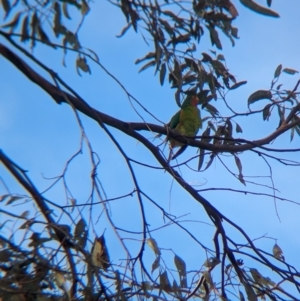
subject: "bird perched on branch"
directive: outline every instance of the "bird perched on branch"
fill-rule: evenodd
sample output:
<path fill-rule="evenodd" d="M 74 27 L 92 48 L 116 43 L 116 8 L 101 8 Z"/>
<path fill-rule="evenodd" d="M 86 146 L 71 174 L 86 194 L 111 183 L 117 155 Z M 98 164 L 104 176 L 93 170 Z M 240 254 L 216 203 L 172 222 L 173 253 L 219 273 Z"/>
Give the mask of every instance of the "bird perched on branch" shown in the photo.
<path fill-rule="evenodd" d="M 174 129 L 182 135 L 191 137 L 195 137 L 201 127 L 202 123 L 200 112 L 198 108 L 199 99 L 198 99 L 197 95 L 188 95 L 181 105 L 181 108 L 171 119 L 169 126 L 170 129 Z M 170 149 L 169 162 L 171 158 L 174 159 L 179 155 L 186 149 L 187 145 L 179 142 L 171 138 L 169 140 Z M 177 153 L 172 157 L 173 152 L 173 148 L 181 146 Z"/>

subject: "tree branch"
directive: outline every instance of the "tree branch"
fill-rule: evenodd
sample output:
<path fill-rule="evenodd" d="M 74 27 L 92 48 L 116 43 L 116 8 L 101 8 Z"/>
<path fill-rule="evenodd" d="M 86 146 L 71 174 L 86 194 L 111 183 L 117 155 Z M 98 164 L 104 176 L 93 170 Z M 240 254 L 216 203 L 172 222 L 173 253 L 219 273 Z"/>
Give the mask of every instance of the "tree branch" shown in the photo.
<path fill-rule="evenodd" d="M 238 145 L 216 145 L 186 137 L 183 136 L 174 130 L 154 124 L 146 123 L 125 122 L 97 110 L 93 108 L 79 96 L 76 97 L 67 92 L 61 90 L 40 75 L 29 66 L 26 62 L 4 45 L 0 43 L 0 53 L 33 82 L 35 83 L 51 96 L 58 104 L 67 103 L 73 106 L 77 110 L 97 121 L 101 120 L 105 124 L 114 127 L 127 134 L 130 127 L 130 131 L 149 131 L 169 136 L 179 142 L 195 147 L 217 152 L 240 152 L 263 146 L 271 142 L 279 136 L 293 127 L 300 124 L 300 119 L 296 121 L 287 124 L 283 123 L 281 126 L 268 136 L 254 141 L 248 141 L 244 139 L 231 139 L 235 142 L 240 144 Z M 298 112 L 298 108 L 296 105 L 294 112 Z M 51 75 L 55 74 L 52 70 Z M 48 67 L 46 71 L 50 72 Z"/>

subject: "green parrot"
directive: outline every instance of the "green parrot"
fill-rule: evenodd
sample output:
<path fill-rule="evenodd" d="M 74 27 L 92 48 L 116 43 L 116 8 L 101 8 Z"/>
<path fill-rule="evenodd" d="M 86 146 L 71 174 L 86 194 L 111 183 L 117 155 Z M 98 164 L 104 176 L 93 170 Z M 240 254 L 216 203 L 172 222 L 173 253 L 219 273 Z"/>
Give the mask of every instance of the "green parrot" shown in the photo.
<path fill-rule="evenodd" d="M 171 118 L 169 125 L 170 129 L 174 129 L 184 136 L 195 137 L 202 125 L 202 122 L 200 112 L 198 108 L 199 98 L 195 95 L 188 95 L 181 105 L 181 109 Z M 171 158 L 174 159 L 186 149 L 187 145 L 179 142 L 170 138 L 169 143 L 171 149 L 170 153 L 169 160 L 170 161 L 174 148 L 177 147 L 182 146 L 180 150 Z"/>

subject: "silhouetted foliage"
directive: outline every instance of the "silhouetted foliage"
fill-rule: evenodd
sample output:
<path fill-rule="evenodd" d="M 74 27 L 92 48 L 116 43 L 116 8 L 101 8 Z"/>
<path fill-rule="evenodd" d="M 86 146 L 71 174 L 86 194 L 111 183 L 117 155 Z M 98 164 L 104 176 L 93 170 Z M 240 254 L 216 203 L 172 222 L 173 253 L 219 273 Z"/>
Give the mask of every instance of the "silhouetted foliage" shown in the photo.
<path fill-rule="evenodd" d="M 169 85 L 174 91 L 174 99 L 179 107 L 178 124 L 183 100 L 188 95 L 197 95 L 200 107 L 202 128 L 195 138 L 177 133 L 175 126 L 160 123 L 155 114 L 147 111 L 147 104 L 140 102 L 131 95 L 117 78 L 102 65 L 96 53 L 80 43 L 80 30 L 90 10 L 94 10 L 92 1 L 80 0 L 41 1 L 37 0 L 0 0 L 2 7 L 2 21 L 0 33 L 0 56 L 9 61 L 26 77 L 41 88 L 58 104 L 65 103 L 73 110 L 81 132 L 80 148 L 66 163 L 61 174 L 52 179 L 48 188 L 43 191 L 32 181 L 26 170 L 31 168 L 18 165 L 18 158 L 12 158 L 4 150 L 0 150 L 0 160 L 24 193 L 12 192 L 2 183 L 8 192 L 1 196 L 0 249 L 0 300 L 146 300 L 186 300 L 193 298 L 205 300 L 298 300 L 300 292 L 299 271 L 286 260 L 280 247 L 275 240 L 273 250 L 262 250 L 243 229 L 202 196 L 203 190 L 189 183 L 186 172 L 205 172 L 218 160 L 247 190 L 236 190 L 229 187 L 207 189 L 270 197 L 276 200 L 286 200 L 275 195 L 276 187 L 268 187 L 269 193 L 262 192 L 257 188 L 248 188 L 247 184 L 261 184 L 259 176 L 254 182 L 244 175 L 241 153 L 250 153 L 260 158 L 261 162 L 270 168 L 270 176 L 272 180 L 272 161 L 289 166 L 299 166 L 299 162 L 289 160 L 288 153 L 300 151 L 289 147 L 275 148 L 268 144 L 289 131 L 292 140 L 295 134 L 300 135 L 299 81 L 294 82 L 292 88 L 281 86 L 279 79 L 283 73 L 294 75 L 298 71 L 278 65 L 269 88 L 255 90 L 248 98 L 248 109 L 244 112 L 237 112 L 226 98 L 232 91 L 246 84 L 247 80 L 237 81 L 225 63 L 225 56 L 217 51 L 222 49 L 222 34 L 234 45 L 239 37 L 238 30 L 234 23 L 239 14 L 235 4 L 238 0 L 195 0 L 191 1 L 171 0 L 111 0 L 107 1 L 122 11 L 126 24 L 118 37 L 125 39 L 129 30 L 134 30 L 153 49 L 135 61 L 142 71 L 153 67 L 161 85 Z M 124 121 L 96 109 L 53 70 L 35 57 L 32 50 L 42 43 L 57 51 L 62 49 L 64 60 L 70 51 L 77 54 L 75 62 L 78 74 L 89 73 L 94 65 L 102 69 L 120 85 L 130 100 L 157 120 L 157 124 L 145 122 Z M 211 227 L 205 234 L 195 221 L 190 228 L 182 216 L 175 215 L 148 191 L 140 185 L 141 174 L 136 171 L 136 165 L 143 169 L 143 178 L 150 169 L 162 174 L 167 173 L 204 212 Z M 107 196 L 101 180 L 100 159 L 88 138 L 79 113 L 96 122 L 108 139 L 102 143 L 112 142 L 123 158 L 134 188 L 126 194 L 113 197 Z M 86 200 L 78 202 L 72 194 L 67 178 L 68 169 L 83 152 L 88 152 L 91 169 L 87 178 L 90 182 L 90 193 Z M 243 133 L 242 121 L 259 114 L 263 123 L 272 118 L 277 119 L 277 126 L 264 137 L 255 140 L 236 137 Z M 192 245 L 180 256 L 173 251 L 171 242 L 167 253 L 155 238 L 156 233 L 169 226 L 175 239 L 181 230 Z M 138 159 L 124 148 L 111 128 L 115 129 L 142 145 L 156 161 L 150 163 Z M 113 212 L 131 201 L 134 196 L 139 212 L 124 208 L 126 220 L 139 220 L 142 226 L 137 230 L 128 230 L 123 221 L 118 223 Z M 268 0 L 266 8 L 251 0 L 239 0 L 242 4 L 254 12 L 271 17 L 280 17 L 277 13 L 269 8 L 272 1 Z M 202 265 L 186 266 L 189 249 L 199 247 L 199 257 L 203 258 Z M 169 160 L 166 145 L 171 137 L 183 146 L 174 157 L 177 161 Z M 61 184 L 66 197 L 65 203 L 48 197 L 47 193 Z M 204 34 L 209 35 L 211 43 L 217 50 L 203 50 L 201 43 Z M 16 204 L 28 204 L 29 209 L 20 214 L 14 210 Z M 193 157 L 178 156 L 188 147 L 196 150 Z M 225 154 L 235 165 L 235 172 L 223 158 Z M 157 216 L 150 216 L 155 211 L 162 220 L 158 227 Z M 202 241 L 204 235 L 209 237 L 209 244 Z M 146 251 L 153 250 L 151 262 Z M 146 137 L 154 133 L 156 139 L 150 140 Z M 124 180 L 120 177 L 116 180 L 116 185 Z M 40 69 L 50 75 L 47 79 Z M 97 209 L 98 219 L 92 215 Z"/>

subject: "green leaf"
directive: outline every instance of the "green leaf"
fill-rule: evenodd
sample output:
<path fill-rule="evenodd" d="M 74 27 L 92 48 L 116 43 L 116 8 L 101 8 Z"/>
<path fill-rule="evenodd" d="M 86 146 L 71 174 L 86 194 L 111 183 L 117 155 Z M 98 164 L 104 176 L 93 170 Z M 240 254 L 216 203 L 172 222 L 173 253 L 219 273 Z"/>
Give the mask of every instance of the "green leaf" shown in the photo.
<path fill-rule="evenodd" d="M 188 73 L 183 77 L 183 81 L 182 85 L 187 85 L 197 81 L 197 77 L 193 74 Z"/>
<path fill-rule="evenodd" d="M 235 18 L 239 15 L 237 10 L 235 6 L 234 6 L 232 2 L 229 1 L 228 3 L 228 7 L 224 8 L 227 10 L 228 10 L 228 11 L 233 18 Z"/>
<path fill-rule="evenodd" d="M 121 9 L 125 17 L 127 22 L 129 22 L 129 14 L 131 7 L 131 3 L 128 1 L 126 1 L 122 0 L 121 3 Z"/>
<path fill-rule="evenodd" d="M 272 105 L 273 104 L 268 104 L 264 107 L 263 112 L 263 120 L 269 120 L 270 115 L 271 117 L 271 113 L 270 109 Z"/>
<path fill-rule="evenodd" d="M 62 4 L 62 8 L 64 16 L 68 19 L 72 19 L 71 18 L 68 11 L 68 3 L 67 2 L 63 2 Z"/>
<path fill-rule="evenodd" d="M 290 142 L 291 141 L 292 141 L 294 137 L 295 127 L 291 128 Z"/>
<path fill-rule="evenodd" d="M 230 87 L 230 90 L 232 90 L 236 89 L 241 86 L 247 83 L 247 81 L 242 81 L 237 83 L 236 83 Z"/>
<path fill-rule="evenodd" d="M 206 81 L 210 89 L 211 93 L 212 94 L 214 99 L 217 100 L 217 95 L 216 91 L 219 86 L 220 88 L 220 85 L 217 79 L 213 74 L 212 72 L 208 74 L 207 73 L 206 80 Z"/>
<path fill-rule="evenodd" d="M 16 28 L 19 23 L 21 15 L 24 13 L 22 12 L 20 12 L 16 14 L 12 21 L 8 23 L 1 26 L 3 28 L 8 28 L 10 27 L 11 32 Z"/>
<path fill-rule="evenodd" d="M 239 171 L 239 173 L 242 173 L 242 165 L 240 159 L 239 160 L 238 156 L 235 155 L 234 158 L 235 156 L 235 161 Z"/>
<path fill-rule="evenodd" d="M 179 300 L 183 300 L 183 299 L 180 287 L 178 285 L 175 279 L 173 281 L 173 288 L 172 286 L 173 291 L 178 299 Z"/>
<path fill-rule="evenodd" d="M 200 151 L 198 166 L 198 171 L 200 171 L 204 161 L 204 158 L 205 150 L 201 148 Z"/>
<path fill-rule="evenodd" d="M 217 257 L 209 257 L 211 258 L 207 258 L 203 264 L 205 267 L 209 268 L 213 268 L 221 262 Z"/>
<path fill-rule="evenodd" d="M 208 96 L 207 96 L 210 91 L 208 90 L 202 90 L 197 94 L 199 101 L 199 105 L 201 104 L 208 103 Z"/>
<path fill-rule="evenodd" d="M 239 38 L 238 35 L 238 28 L 234 27 L 231 27 L 231 35 L 235 38 Z"/>
<path fill-rule="evenodd" d="M 260 285 L 263 286 L 264 282 L 263 278 L 264 280 L 264 278 L 260 272 L 257 269 L 253 268 L 248 269 L 250 270 L 251 275 L 255 282 L 255 283 Z"/>
<path fill-rule="evenodd" d="M 76 225 L 74 232 L 74 239 L 76 239 L 76 240 L 81 238 L 83 232 L 85 231 L 86 227 L 86 223 L 84 219 L 82 218 L 81 218 Z"/>
<path fill-rule="evenodd" d="M 165 15 L 166 15 L 170 17 L 175 21 L 173 22 L 179 23 L 179 24 L 183 22 L 183 19 L 179 17 L 175 14 L 174 13 L 174 12 L 167 10 L 163 11 L 160 11 Z"/>
<path fill-rule="evenodd" d="M 219 113 L 217 109 L 213 106 L 209 104 L 206 104 L 204 107 L 213 117 L 217 115 L 219 115 Z"/>
<path fill-rule="evenodd" d="M 202 134 L 201 141 L 203 141 L 209 143 L 212 139 L 212 137 L 207 137 L 210 136 L 211 125 L 212 124 L 208 123 L 208 127 L 206 129 Z"/>
<path fill-rule="evenodd" d="M 23 199 L 23 197 L 15 196 L 10 196 L 10 197 L 7 201 L 5 205 L 9 205 L 18 200 Z"/>
<path fill-rule="evenodd" d="M 40 25 L 40 20 L 37 12 L 36 10 L 32 16 L 30 24 L 31 28 L 31 36 L 30 34 L 31 48 L 33 48 L 34 47 L 36 43 L 36 39 L 35 39 L 38 32 L 38 28 Z"/>
<path fill-rule="evenodd" d="M 208 124 L 211 129 L 216 133 L 216 129 L 214 125 L 211 121 L 208 121 Z M 203 122 L 205 118 L 203 118 L 202 120 Z"/>
<path fill-rule="evenodd" d="M 55 228 L 56 228 L 61 232 L 64 234 L 66 234 L 70 236 L 71 236 L 71 230 L 70 232 L 71 228 L 70 225 L 66 224 L 56 224 Z"/>
<path fill-rule="evenodd" d="M 262 280 L 264 285 L 268 287 L 270 286 L 274 286 L 272 287 L 276 286 L 276 283 L 273 281 L 268 277 L 263 277 L 263 278 Z"/>
<path fill-rule="evenodd" d="M 209 123 L 208 126 L 204 132 L 202 134 L 201 141 L 209 143 L 211 141 L 212 137 L 208 138 L 206 137 L 210 136 L 210 133 L 211 127 Z M 198 170 L 199 172 L 203 164 L 205 155 L 205 150 L 201 148 L 200 151 L 198 166 Z"/>
<path fill-rule="evenodd" d="M 160 82 L 161 86 L 163 86 L 165 78 L 166 72 L 166 65 L 165 63 L 161 65 L 160 74 Z"/>
<path fill-rule="evenodd" d="M 280 74 L 282 69 L 282 65 L 281 64 L 279 65 L 278 66 L 275 71 L 274 74 L 274 78 L 280 77 L 279 76 Z"/>
<path fill-rule="evenodd" d="M 21 38 L 21 42 L 23 42 L 29 39 L 28 25 L 29 23 L 29 16 L 27 15 L 23 20 L 22 25 Z"/>
<path fill-rule="evenodd" d="M 272 98 L 272 94 L 271 93 L 269 90 L 259 90 L 255 92 L 250 95 L 248 99 L 248 106 L 253 103 L 259 100 L 264 99 L 270 99 Z"/>
<path fill-rule="evenodd" d="M 206 165 L 205 169 L 203 171 L 207 170 L 211 165 L 213 163 L 215 156 L 215 154 L 211 154 L 210 157 L 210 159 Z"/>
<path fill-rule="evenodd" d="M 121 38 L 130 28 L 132 25 L 132 23 L 128 23 L 122 30 L 120 34 L 115 36 L 118 38 Z"/>
<path fill-rule="evenodd" d="M 258 300 L 256 295 L 253 289 L 249 283 L 244 280 L 242 283 L 244 287 L 249 301 L 256 301 Z"/>
<path fill-rule="evenodd" d="M 193 43 L 192 42 L 192 47 L 190 47 L 185 51 L 186 53 L 189 52 L 195 52 L 197 49 L 195 44 Z"/>
<path fill-rule="evenodd" d="M 282 108 L 279 106 L 277 106 L 278 115 L 280 119 L 279 126 L 281 125 L 284 120 L 285 110 L 285 109 L 283 106 Z"/>
<path fill-rule="evenodd" d="M 40 24 L 40 20 L 36 11 L 35 11 L 33 15 L 32 16 L 31 23 L 30 23 L 32 30 L 32 35 L 34 31 L 38 29 L 37 28 Z"/>
<path fill-rule="evenodd" d="M 169 291 L 171 290 L 171 286 L 169 281 L 168 276 L 166 271 L 164 271 L 161 275 L 160 273 L 159 280 L 159 286 L 161 290 Z"/>
<path fill-rule="evenodd" d="M 284 260 L 283 253 L 283 252 L 280 246 L 276 243 L 275 244 L 273 247 L 272 251 L 275 258 L 280 260 Z"/>
<path fill-rule="evenodd" d="M 186 277 L 186 264 L 184 260 L 177 255 L 175 254 L 174 258 L 174 262 L 179 274 L 181 275 L 179 276 L 183 276 Z"/>
<path fill-rule="evenodd" d="M 38 36 L 39 36 L 41 41 L 46 44 L 51 44 L 50 40 L 42 28 L 40 24 L 38 24 L 37 29 Z"/>
<path fill-rule="evenodd" d="M 280 17 L 278 13 L 270 9 L 264 7 L 251 0 L 240 0 L 241 3 L 246 7 L 257 13 L 268 16 L 275 17 Z"/>
<path fill-rule="evenodd" d="M 82 70 L 83 72 L 87 72 L 91 73 L 90 70 L 89 65 L 88 65 L 85 57 L 78 57 L 76 61 L 77 72 L 79 73 L 78 70 L 79 72 L 78 68 Z"/>
<path fill-rule="evenodd" d="M 70 4 L 75 6 L 78 10 L 81 9 L 81 6 L 78 2 L 77 4 L 77 0 L 62 0 L 64 1 L 60 0 L 62 2 L 66 2 Z"/>
<path fill-rule="evenodd" d="M 210 287 L 213 287 L 214 285 L 210 272 L 207 270 L 203 272 L 203 276 L 207 283 L 207 285 L 208 283 Z"/>
<path fill-rule="evenodd" d="M 67 31 L 65 35 L 64 42 L 66 44 L 68 43 L 73 46 L 71 47 L 76 50 L 80 48 L 80 45 L 76 35 L 70 31 Z"/>
<path fill-rule="evenodd" d="M 33 219 L 30 219 L 28 220 L 19 227 L 19 229 L 29 229 L 32 224 L 34 223 Z"/>
<path fill-rule="evenodd" d="M 153 52 L 149 52 L 146 56 L 140 59 L 137 59 L 135 62 L 135 64 L 138 64 L 143 61 L 146 60 L 154 58 L 156 54 Z"/>
<path fill-rule="evenodd" d="M 216 54 L 217 52 L 213 50 L 208 50 L 216 56 Z"/>
<path fill-rule="evenodd" d="M 56 3 L 55 1 L 54 6 L 54 10 L 55 12 L 53 22 L 53 30 L 57 38 L 59 35 L 60 34 L 65 34 L 66 32 L 65 28 L 61 23 L 61 8 L 57 1 Z"/>
<path fill-rule="evenodd" d="M 149 293 L 147 291 L 152 289 L 152 286 L 150 282 L 148 281 L 142 281 L 141 284 L 142 289 L 147 297 L 148 298 L 150 297 Z"/>
<path fill-rule="evenodd" d="M 214 68 L 217 73 L 218 71 L 217 75 L 218 74 L 222 75 L 223 73 L 227 71 L 227 70 L 223 64 L 222 62 L 221 64 L 221 62 L 217 60 L 213 60 L 211 63 L 213 68 Z"/>
<path fill-rule="evenodd" d="M 30 213 L 30 211 L 28 210 L 24 211 L 20 216 L 22 218 L 27 219 L 29 217 Z"/>
<path fill-rule="evenodd" d="M 157 256 L 152 265 L 152 268 L 151 273 L 153 273 L 160 265 L 160 256 Z"/>
<path fill-rule="evenodd" d="M 4 17 L 5 19 L 8 15 L 10 11 L 11 7 L 9 0 L 1 0 L 1 3 L 3 8 L 5 12 L 5 17 Z"/>
<path fill-rule="evenodd" d="M 52 273 L 54 274 L 54 278 L 56 285 L 60 288 L 64 288 L 66 281 L 66 280 L 63 274 L 59 272 L 54 271 L 56 272 Z"/>
<path fill-rule="evenodd" d="M 202 62 L 212 62 L 213 60 L 209 54 L 208 56 L 208 54 L 203 52 L 202 55 L 203 55 Z"/>
<path fill-rule="evenodd" d="M 172 43 L 174 45 L 180 43 L 185 43 L 189 42 L 191 38 L 191 34 L 189 33 L 184 35 L 180 35 L 177 37 L 172 38 L 172 40 L 168 43 Z"/>
<path fill-rule="evenodd" d="M 181 67 L 179 62 L 177 61 L 179 60 L 175 60 L 174 63 L 174 67 L 173 74 L 178 82 L 180 80 L 182 79 Z"/>
<path fill-rule="evenodd" d="M 227 118 L 226 123 L 226 137 L 232 137 L 232 133 L 233 129 L 232 124 L 229 118 L 228 120 Z M 231 143 L 232 142 L 228 142 L 224 141 L 227 143 Z"/>
<path fill-rule="evenodd" d="M 156 61 L 154 60 L 151 61 L 146 64 L 138 71 L 139 73 L 143 71 L 152 66 L 155 66 L 156 65 Z"/>
<path fill-rule="evenodd" d="M 294 127 L 298 135 L 299 137 L 300 135 L 300 131 L 299 126 L 295 126 L 297 127 Z"/>
<path fill-rule="evenodd" d="M 167 33 L 171 36 L 173 35 L 174 30 L 173 28 L 166 20 L 159 18 L 160 23 L 162 24 Z"/>
<path fill-rule="evenodd" d="M 0 202 L 3 202 L 6 198 L 10 196 L 10 194 L 3 194 L 5 195 L 1 195 L 0 198 Z"/>
<path fill-rule="evenodd" d="M 104 269 L 105 271 L 109 268 L 110 264 L 110 262 L 109 255 L 104 236 L 104 233 L 102 236 L 98 238 L 96 236 L 95 238 L 93 246 L 91 252 L 91 256 L 92 264 L 97 267 Z"/>
<path fill-rule="evenodd" d="M 225 61 L 225 57 L 221 54 L 217 55 L 217 60 Z"/>
<path fill-rule="evenodd" d="M 284 68 L 282 71 L 288 74 L 293 75 L 297 73 L 299 73 L 299 71 L 289 68 Z"/>
<path fill-rule="evenodd" d="M 239 173 L 238 179 L 239 179 L 242 184 L 246 185 L 246 184 L 243 178 L 242 169 L 242 165 L 240 160 L 238 156 L 236 155 L 234 155 L 236 165 L 238 169 Z"/>
<path fill-rule="evenodd" d="M 236 124 L 236 133 L 242 133 L 243 131 L 241 127 L 237 122 Z"/>
<path fill-rule="evenodd" d="M 51 241 L 53 240 L 49 237 L 40 237 L 40 234 L 38 233 L 33 233 L 31 237 L 30 238 L 32 241 L 27 245 L 30 247 L 36 247 L 43 244 L 44 243 Z"/>
<path fill-rule="evenodd" d="M 84 0 L 82 0 L 81 10 L 81 14 L 84 15 L 86 15 L 89 11 L 90 9 L 86 1 Z"/>
<path fill-rule="evenodd" d="M 147 242 L 147 243 L 153 251 L 154 251 L 155 255 L 160 256 L 161 254 L 161 253 L 158 247 L 156 240 L 152 238 L 148 238 L 146 242 Z"/>
<path fill-rule="evenodd" d="M 219 38 L 218 32 L 211 26 L 206 26 L 208 29 L 210 33 L 210 37 L 212 45 L 216 45 L 216 47 L 220 50 L 222 50 L 222 46 L 221 42 Z"/>
<path fill-rule="evenodd" d="M 124 294 L 123 285 L 122 286 L 123 282 L 123 277 L 122 280 L 119 272 L 118 270 L 116 271 L 115 272 L 116 285 L 117 293 L 117 298 L 115 299 L 122 301 L 120 300 L 125 301 L 127 300 Z"/>

